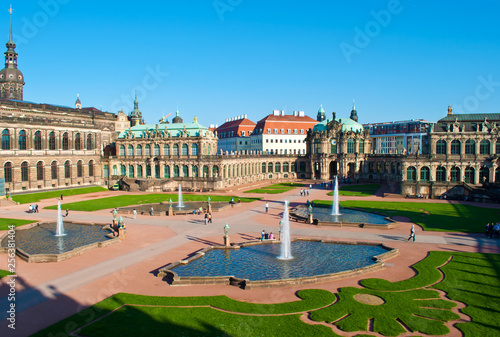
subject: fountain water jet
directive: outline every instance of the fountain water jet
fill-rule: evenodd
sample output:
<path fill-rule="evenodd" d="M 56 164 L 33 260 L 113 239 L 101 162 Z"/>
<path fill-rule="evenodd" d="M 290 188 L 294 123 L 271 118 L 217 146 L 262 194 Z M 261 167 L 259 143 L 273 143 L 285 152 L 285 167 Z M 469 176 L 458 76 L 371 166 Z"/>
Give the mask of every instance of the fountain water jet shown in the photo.
<path fill-rule="evenodd" d="M 332 210 L 331 215 L 337 216 L 340 215 L 339 208 L 339 193 L 338 180 L 338 176 L 336 176 L 335 179 L 335 184 L 334 188 L 333 199 Z"/>
<path fill-rule="evenodd" d="M 282 222 L 283 226 L 282 225 L 281 240 L 281 253 L 278 258 L 281 260 L 289 260 L 294 258 L 291 254 L 291 240 L 290 233 L 288 201 L 285 199 L 285 206 L 283 214 Z"/>
<path fill-rule="evenodd" d="M 182 193 L 182 189 L 181 184 L 179 184 L 178 195 L 178 208 L 182 208 L 184 207 L 183 202 Z"/>
<path fill-rule="evenodd" d="M 58 201 L 57 219 L 57 223 L 55 236 L 57 237 L 61 237 L 66 235 L 64 231 L 64 227 L 62 218 L 61 205 L 60 201 Z"/>

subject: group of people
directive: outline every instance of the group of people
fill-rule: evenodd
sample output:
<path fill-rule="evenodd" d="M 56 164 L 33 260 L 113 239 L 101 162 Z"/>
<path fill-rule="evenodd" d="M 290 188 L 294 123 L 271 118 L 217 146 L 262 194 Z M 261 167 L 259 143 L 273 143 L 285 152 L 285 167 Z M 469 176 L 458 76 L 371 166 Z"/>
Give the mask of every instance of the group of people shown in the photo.
<path fill-rule="evenodd" d="M 207 212 L 207 214 L 206 212 L 204 217 L 205 223 L 205 225 L 208 225 L 208 223 L 212 223 L 212 214 Z"/>
<path fill-rule="evenodd" d="M 486 237 L 499 239 L 498 238 L 500 237 L 500 222 L 499 222 L 495 224 L 493 223 L 488 223 L 486 226 Z"/>
<path fill-rule="evenodd" d="M 39 213 L 38 205 L 36 204 L 32 204 L 34 205 L 30 205 L 28 211 L 28 213 Z"/>
<path fill-rule="evenodd" d="M 303 196 L 309 196 L 309 190 L 305 189 L 301 189 L 300 191 L 300 195 Z"/>
<path fill-rule="evenodd" d="M 264 230 L 262 230 L 261 234 L 261 238 L 262 242 L 264 240 L 275 240 L 275 238 L 272 232 L 268 233 Z"/>

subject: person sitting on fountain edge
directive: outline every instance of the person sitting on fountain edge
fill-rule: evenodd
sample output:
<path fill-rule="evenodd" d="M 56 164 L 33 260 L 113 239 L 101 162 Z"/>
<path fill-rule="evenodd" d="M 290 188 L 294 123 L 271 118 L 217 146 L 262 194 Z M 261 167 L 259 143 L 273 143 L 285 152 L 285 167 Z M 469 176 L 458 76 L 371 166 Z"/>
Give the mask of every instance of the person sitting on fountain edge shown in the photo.
<path fill-rule="evenodd" d="M 264 231 L 266 230 L 262 230 L 261 233 L 261 240 L 263 241 L 265 237 L 266 232 Z"/>
<path fill-rule="evenodd" d="M 269 234 L 269 240 L 275 240 L 275 238 L 272 232 Z"/>

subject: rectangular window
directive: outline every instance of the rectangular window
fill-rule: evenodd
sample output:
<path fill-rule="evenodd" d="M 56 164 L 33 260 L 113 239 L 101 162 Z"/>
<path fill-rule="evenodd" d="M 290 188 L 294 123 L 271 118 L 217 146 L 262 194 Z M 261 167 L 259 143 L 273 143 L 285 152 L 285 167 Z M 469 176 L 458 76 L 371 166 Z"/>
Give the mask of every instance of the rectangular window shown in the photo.
<path fill-rule="evenodd" d="M 300 131 L 301 134 L 304 134 L 304 130 L 302 128 Z"/>
<path fill-rule="evenodd" d="M 267 133 L 271 133 L 271 129 L 269 127 L 267 130 Z"/>

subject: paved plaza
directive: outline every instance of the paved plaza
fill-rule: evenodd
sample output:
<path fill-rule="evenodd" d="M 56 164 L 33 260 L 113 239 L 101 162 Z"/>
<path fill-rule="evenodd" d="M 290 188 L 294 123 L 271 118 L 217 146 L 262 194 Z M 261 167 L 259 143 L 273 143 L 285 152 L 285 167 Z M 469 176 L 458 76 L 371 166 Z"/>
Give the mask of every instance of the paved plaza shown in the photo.
<path fill-rule="evenodd" d="M 124 218 L 127 229 L 127 238 L 121 243 L 88 251 L 79 256 L 57 263 L 29 264 L 17 258 L 16 333 L 6 327 L 6 312 L 1 310 L 0 336 L 26 336 L 76 313 L 118 292 L 163 296 L 189 296 L 226 295 L 234 299 L 258 303 L 277 303 L 297 300 L 296 290 L 315 288 L 336 292 L 340 287 L 356 286 L 361 278 L 378 277 L 393 281 L 409 278 L 415 275 L 411 265 L 421 260 L 432 250 L 480 252 L 485 253 L 500 253 L 498 240 L 489 239 L 479 234 L 435 232 L 416 229 L 416 242 L 407 242 L 411 225 L 405 218 L 396 218 L 400 227 L 393 229 L 381 229 L 342 227 L 319 227 L 291 221 L 292 237 L 324 238 L 350 242 L 361 241 L 381 243 L 400 250 L 400 255 L 388 261 L 386 269 L 368 274 L 320 284 L 263 289 L 242 290 L 231 286 L 171 286 L 155 276 L 158 270 L 168 264 L 184 258 L 196 251 L 211 245 L 223 244 L 224 225 L 229 223 L 231 242 L 242 242 L 258 238 L 262 229 L 277 234 L 284 200 L 289 200 L 292 206 L 316 199 L 331 199 L 326 194 L 328 190 L 313 189 L 308 197 L 300 197 L 300 187 L 286 193 L 262 195 L 243 194 L 244 189 L 225 192 L 229 196 L 262 197 L 260 201 L 239 204 L 235 207 L 213 214 L 213 223 L 204 226 L 203 215 L 187 215 L 174 217 L 139 215 L 133 220 L 131 215 Z M 42 209 L 47 206 L 57 204 L 57 199 L 48 199 L 39 203 L 40 213 L 26 214 L 27 205 L 0 207 L 0 217 L 46 221 L 55 221 L 56 211 Z M 86 222 L 110 222 L 112 215 L 110 209 L 88 213 L 71 211 L 67 220 Z M 101 192 L 64 198 L 64 203 L 73 202 L 120 194 L 125 192 Z M 395 195 L 384 198 L 379 196 L 365 197 L 341 197 L 341 200 L 358 200 L 409 201 Z M 0 286 L 0 308 L 7 308 L 7 285 L 3 282 Z M 0 269 L 7 269 L 7 255 L 0 255 Z M 461 335 L 459 331 L 452 327 L 450 336 Z M 270 206 L 269 213 L 264 212 L 266 202 Z M 428 200 L 415 200 L 419 202 L 432 202 Z"/>

